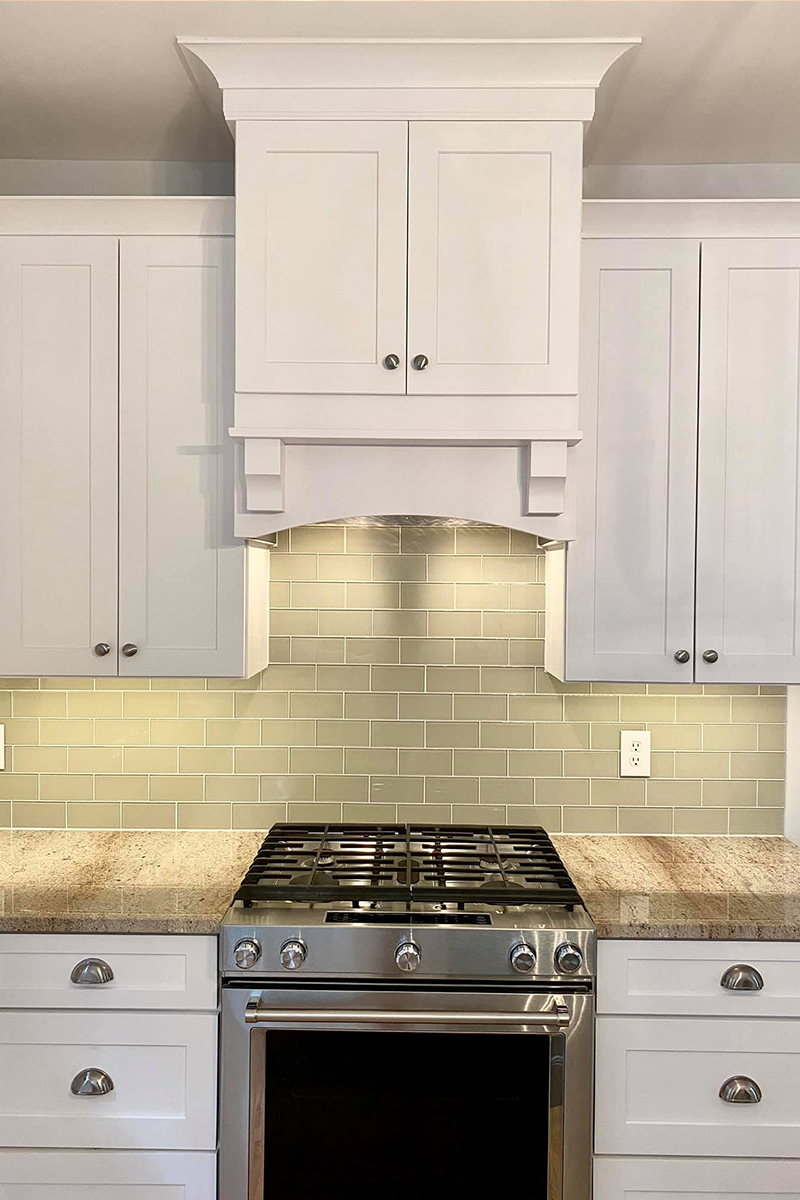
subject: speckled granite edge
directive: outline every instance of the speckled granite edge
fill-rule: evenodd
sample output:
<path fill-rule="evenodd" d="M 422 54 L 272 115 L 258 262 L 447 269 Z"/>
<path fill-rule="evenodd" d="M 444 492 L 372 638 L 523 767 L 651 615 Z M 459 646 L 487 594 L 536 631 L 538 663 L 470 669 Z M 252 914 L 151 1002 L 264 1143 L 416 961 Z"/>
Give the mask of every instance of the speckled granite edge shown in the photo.
<path fill-rule="evenodd" d="M 98 832 L 84 831 L 0 831 L 0 932 L 216 934 L 234 892 L 262 840 L 263 831 Z M 556 835 L 553 839 L 602 938 L 779 940 L 800 941 L 800 848 L 779 837 L 663 837 L 599 835 Z"/>

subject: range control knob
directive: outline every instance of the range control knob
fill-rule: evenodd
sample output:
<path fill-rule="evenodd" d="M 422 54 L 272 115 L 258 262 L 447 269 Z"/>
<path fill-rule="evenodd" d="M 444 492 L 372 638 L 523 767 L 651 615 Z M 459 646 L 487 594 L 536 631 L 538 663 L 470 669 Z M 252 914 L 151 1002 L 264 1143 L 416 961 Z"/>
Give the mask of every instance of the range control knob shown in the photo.
<path fill-rule="evenodd" d="M 417 970 L 420 965 L 422 957 L 422 953 L 421 949 L 417 943 L 410 939 L 406 939 L 400 943 L 396 949 L 394 957 L 397 967 L 404 972 L 412 972 Z"/>
<path fill-rule="evenodd" d="M 555 964 L 558 971 L 562 973 L 571 974 L 577 972 L 583 964 L 583 954 L 580 948 L 573 944 L 569 943 L 563 943 L 556 948 L 555 957 Z"/>
<path fill-rule="evenodd" d="M 234 960 L 238 968 L 246 970 L 250 969 L 254 966 L 261 956 L 261 947 L 259 943 L 252 939 L 246 938 L 237 942 L 234 948 Z"/>
<path fill-rule="evenodd" d="M 282 946 L 280 952 L 280 960 L 283 967 L 287 970 L 297 970 L 302 966 L 306 959 L 308 953 L 306 944 L 302 940 L 296 939 L 292 939 L 285 942 Z"/>
<path fill-rule="evenodd" d="M 530 944 L 524 941 L 518 943 L 512 948 L 509 956 L 510 964 L 518 973 L 529 973 L 535 968 L 537 955 L 535 948 Z"/>

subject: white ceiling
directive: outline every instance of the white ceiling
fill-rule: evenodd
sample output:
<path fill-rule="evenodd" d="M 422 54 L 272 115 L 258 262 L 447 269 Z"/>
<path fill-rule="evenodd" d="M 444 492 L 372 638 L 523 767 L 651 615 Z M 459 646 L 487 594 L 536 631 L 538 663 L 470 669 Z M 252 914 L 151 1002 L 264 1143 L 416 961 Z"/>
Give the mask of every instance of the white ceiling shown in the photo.
<path fill-rule="evenodd" d="M 374 0 L 19 0 L 0 0 L 0 158 L 220 161 L 232 157 L 232 143 L 222 120 L 205 106 L 175 45 L 175 35 L 276 36 L 643 36 L 643 45 L 627 53 L 605 78 L 587 143 L 587 162 L 594 164 L 643 164 L 800 162 L 800 2 L 794 0 Z"/>

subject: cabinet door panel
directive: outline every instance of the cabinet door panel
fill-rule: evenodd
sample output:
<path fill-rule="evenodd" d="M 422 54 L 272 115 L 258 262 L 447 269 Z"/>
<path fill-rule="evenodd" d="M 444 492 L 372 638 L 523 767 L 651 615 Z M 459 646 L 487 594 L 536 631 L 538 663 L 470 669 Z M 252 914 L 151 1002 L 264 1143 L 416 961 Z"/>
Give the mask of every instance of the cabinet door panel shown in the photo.
<path fill-rule="evenodd" d="M 117 582 L 117 240 L 103 237 L 4 237 L 0 239 L 0 558 L 0 673 L 8 675 L 105 675 L 116 674 Z M 94 644 L 106 641 L 113 651 L 101 658 L 93 653 Z"/>
<path fill-rule="evenodd" d="M 586 240 L 583 247 L 580 416 L 584 438 L 578 449 L 579 489 L 577 537 L 567 550 L 566 678 L 574 680 L 692 682 L 692 662 L 676 663 L 674 652 L 693 647 L 694 557 L 699 243 L 695 241 Z"/>
<path fill-rule="evenodd" d="M 760 1159 L 749 1160 L 603 1157 L 594 1161 L 594 1200 L 731 1200 L 800 1200 L 800 1175 L 797 1162 Z"/>
<path fill-rule="evenodd" d="M 120 641 L 138 646 L 135 657 L 120 656 L 120 674 L 168 676 L 239 675 L 243 674 L 245 546 L 232 536 L 233 445 L 226 431 L 232 423 L 233 381 L 233 239 L 214 237 L 122 238 L 120 268 Z"/>
<path fill-rule="evenodd" d="M 798 488 L 800 413 L 800 239 L 724 240 L 703 243 L 701 333 L 697 576 L 696 679 L 705 682 L 800 683 L 798 616 L 800 612 L 800 492 Z M 701 657 L 705 650 L 716 650 L 720 658 L 707 665 Z"/>
<path fill-rule="evenodd" d="M 0 1200 L 216 1200 L 216 1156 L 214 1152 L 174 1152 L 76 1150 L 72 1151 L 0 1149 Z"/>
<path fill-rule="evenodd" d="M 237 129 L 237 390 L 248 392 L 351 392 L 396 394 L 404 392 L 406 241 L 406 169 L 408 128 L 406 122 L 253 122 L 240 122 Z M 381 362 L 388 353 L 400 356 L 401 369 L 386 370 Z"/>
<path fill-rule="evenodd" d="M 408 370 L 409 393 L 575 393 L 577 386 L 576 358 L 580 232 L 581 126 L 540 122 L 413 122 L 409 130 L 409 296 L 408 357 L 425 354 L 430 362 L 425 371 Z"/>

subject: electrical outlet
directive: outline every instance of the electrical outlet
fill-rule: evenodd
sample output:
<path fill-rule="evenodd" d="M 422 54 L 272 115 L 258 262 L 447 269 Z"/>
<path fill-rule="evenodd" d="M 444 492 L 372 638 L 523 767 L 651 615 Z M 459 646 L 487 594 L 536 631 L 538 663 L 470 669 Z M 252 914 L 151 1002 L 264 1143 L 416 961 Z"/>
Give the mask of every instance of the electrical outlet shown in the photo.
<path fill-rule="evenodd" d="M 5 726 L 0 723 L 0 770 L 5 770 Z"/>
<path fill-rule="evenodd" d="M 650 775 L 650 733 L 646 731 L 621 731 L 620 764 L 620 776 L 629 776 L 646 777 Z"/>

